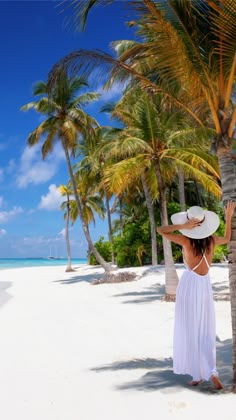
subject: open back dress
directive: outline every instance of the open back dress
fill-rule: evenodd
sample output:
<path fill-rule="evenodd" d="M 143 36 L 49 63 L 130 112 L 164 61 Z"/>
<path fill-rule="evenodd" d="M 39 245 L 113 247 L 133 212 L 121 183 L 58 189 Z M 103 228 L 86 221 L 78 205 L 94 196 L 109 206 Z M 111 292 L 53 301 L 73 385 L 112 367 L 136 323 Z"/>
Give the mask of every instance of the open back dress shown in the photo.
<path fill-rule="evenodd" d="M 211 286 L 209 272 L 205 275 L 198 275 L 195 271 L 205 259 L 208 269 L 210 268 L 204 252 L 201 260 L 194 268 L 190 269 L 184 260 L 186 268 L 178 284 L 176 295 L 174 332 L 173 361 L 173 365 L 174 373 L 191 375 L 194 381 L 209 380 L 212 374 L 217 375 L 216 366 L 216 339 L 215 316 L 212 288 Z"/>

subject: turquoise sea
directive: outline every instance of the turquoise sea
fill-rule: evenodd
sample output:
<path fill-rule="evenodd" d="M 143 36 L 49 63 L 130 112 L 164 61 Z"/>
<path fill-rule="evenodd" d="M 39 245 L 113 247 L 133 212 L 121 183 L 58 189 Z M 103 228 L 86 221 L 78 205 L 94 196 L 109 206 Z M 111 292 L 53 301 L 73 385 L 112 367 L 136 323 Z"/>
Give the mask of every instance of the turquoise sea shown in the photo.
<path fill-rule="evenodd" d="M 67 265 L 67 259 L 57 259 L 37 258 L 0 258 L 0 269 L 17 268 L 43 266 L 43 267 L 50 266 L 54 266 Z M 72 267 L 81 264 L 87 264 L 87 260 L 85 259 L 72 259 Z"/>

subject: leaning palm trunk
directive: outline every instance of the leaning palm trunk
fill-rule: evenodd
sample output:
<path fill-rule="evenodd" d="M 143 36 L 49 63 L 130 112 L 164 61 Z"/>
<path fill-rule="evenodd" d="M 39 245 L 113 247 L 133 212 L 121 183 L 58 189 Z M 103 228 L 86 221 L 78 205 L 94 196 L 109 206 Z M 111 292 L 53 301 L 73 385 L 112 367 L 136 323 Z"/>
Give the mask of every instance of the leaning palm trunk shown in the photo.
<path fill-rule="evenodd" d="M 185 193 L 184 182 L 184 174 L 181 168 L 178 168 L 178 184 L 179 196 L 180 208 L 181 206 L 181 211 L 185 211 L 186 209 Z"/>
<path fill-rule="evenodd" d="M 105 199 L 107 215 L 108 223 L 108 233 L 109 241 L 111 245 L 111 250 L 112 264 L 116 263 L 115 262 L 114 255 L 113 238 L 112 231 L 111 214 L 109 200 L 108 196 L 105 190 Z"/>
<path fill-rule="evenodd" d="M 233 340 L 233 391 L 236 392 L 236 217 L 234 216 L 232 223 L 232 231 L 231 240 L 228 247 L 229 276 L 230 295 L 231 303 L 232 336 Z M 236 177 L 236 166 L 229 151 L 225 151 L 222 155 L 219 151 L 219 162 L 221 175 L 223 198 L 224 203 L 229 200 L 236 200 L 236 193 L 235 189 Z"/>
<path fill-rule="evenodd" d="M 78 208 L 81 222 L 85 237 L 88 243 L 89 247 L 92 251 L 96 259 L 101 265 L 104 269 L 106 273 L 112 271 L 112 269 L 111 265 L 104 260 L 97 250 L 92 241 L 90 235 L 88 227 L 84 221 L 82 205 L 81 203 L 78 195 L 74 177 L 70 160 L 68 149 L 64 140 L 65 139 L 62 139 L 62 143 L 65 154 L 67 164 L 73 191 Z"/>
<path fill-rule="evenodd" d="M 88 243 L 87 259 L 87 264 L 91 265 L 91 256 L 92 252 Z"/>
<path fill-rule="evenodd" d="M 171 242 L 165 238 L 163 238 L 163 245 L 165 265 L 165 300 L 170 301 L 175 301 L 176 289 L 178 282 L 178 278 L 176 270 L 173 259 L 172 251 Z M 160 201 L 161 213 L 161 221 L 163 225 L 168 225 L 167 207 L 167 203 L 165 199 Z"/>
<path fill-rule="evenodd" d="M 70 272 L 74 271 L 71 265 L 71 250 L 69 236 L 69 225 L 70 211 L 70 207 L 69 196 L 67 193 L 67 204 L 66 221 L 66 237 L 67 255 L 68 260 L 67 265 L 66 272 Z"/>
<path fill-rule="evenodd" d="M 168 239 L 163 238 L 163 246 L 165 266 L 165 300 L 170 301 L 175 301 L 176 289 L 178 282 L 178 278 L 176 270 L 173 259 L 171 243 Z M 166 189 L 163 181 L 161 172 L 160 165 L 158 158 L 154 158 L 154 165 L 158 183 L 159 195 L 160 206 L 161 220 L 162 225 L 168 225 L 167 201 L 166 196 Z"/>
<path fill-rule="evenodd" d="M 122 196 L 119 196 L 119 212 L 120 228 L 120 234 L 123 239 L 124 235 L 124 224 L 123 215 L 123 211 L 122 206 L 123 208 L 123 203 Z"/>
<path fill-rule="evenodd" d="M 156 226 L 154 214 L 154 211 L 151 198 L 146 182 L 145 177 L 142 175 L 141 179 L 144 192 L 148 211 L 150 223 L 151 230 L 151 234 L 152 254 L 152 265 L 157 265 L 158 261 L 157 260 L 157 249 L 156 230 Z"/>

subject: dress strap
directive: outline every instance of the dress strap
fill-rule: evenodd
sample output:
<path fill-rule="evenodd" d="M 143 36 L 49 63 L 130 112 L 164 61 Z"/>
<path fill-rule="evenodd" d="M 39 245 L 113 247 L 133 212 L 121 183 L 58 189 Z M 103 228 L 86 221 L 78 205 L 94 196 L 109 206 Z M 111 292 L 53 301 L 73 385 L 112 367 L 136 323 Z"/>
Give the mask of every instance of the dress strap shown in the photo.
<path fill-rule="evenodd" d="M 205 252 L 203 256 L 203 257 L 208 268 L 209 270 L 210 268 L 210 266 L 207 259 L 205 255 Z"/>
<path fill-rule="evenodd" d="M 192 267 L 192 271 L 194 271 L 199 267 L 203 260 L 205 260 L 205 262 L 209 270 L 210 267 L 205 255 L 205 251 L 201 259 L 197 265 L 193 268 Z"/>

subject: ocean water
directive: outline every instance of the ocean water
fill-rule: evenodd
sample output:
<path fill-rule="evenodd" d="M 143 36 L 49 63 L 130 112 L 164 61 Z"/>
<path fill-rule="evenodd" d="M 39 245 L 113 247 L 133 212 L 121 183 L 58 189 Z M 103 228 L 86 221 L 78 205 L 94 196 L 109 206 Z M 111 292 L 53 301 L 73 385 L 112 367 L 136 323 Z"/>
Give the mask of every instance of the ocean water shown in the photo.
<path fill-rule="evenodd" d="M 16 268 L 31 267 L 35 267 L 40 266 L 38 267 L 56 266 L 67 265 L 67 259 L 57 259 L 37 258 L 0 258 L 0 270 L 3 269 Z M 72 259 L 72 267 L 81 264 L 87 264 L 87 260 L 85 259 Z"/>

